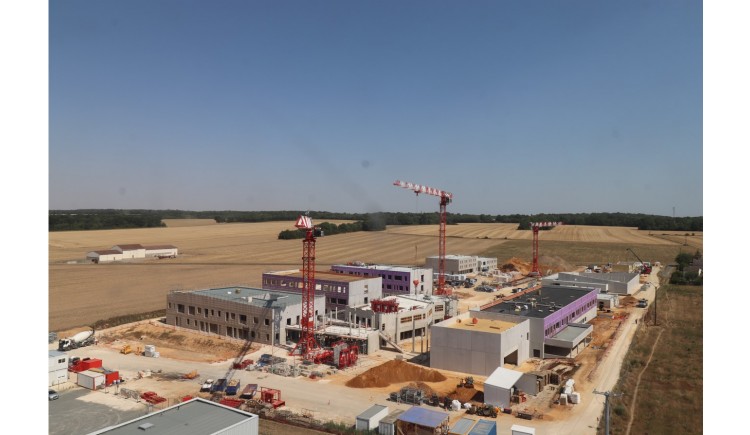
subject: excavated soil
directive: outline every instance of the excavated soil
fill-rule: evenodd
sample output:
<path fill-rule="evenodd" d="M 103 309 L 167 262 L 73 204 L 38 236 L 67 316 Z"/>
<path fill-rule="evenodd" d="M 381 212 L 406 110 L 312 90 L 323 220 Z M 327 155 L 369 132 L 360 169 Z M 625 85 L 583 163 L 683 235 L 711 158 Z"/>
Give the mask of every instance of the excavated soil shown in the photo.
<path fill-rule="evenodd" d="M 371 388 L 386 387 L 392 384 L 406 382 L 441 382 L 447 379 L 444 375 L 435 370 L 425 368 L 400 360 L 393 360 L 373 368 L 349 380 L 345 385 L 354 388 Z"/>

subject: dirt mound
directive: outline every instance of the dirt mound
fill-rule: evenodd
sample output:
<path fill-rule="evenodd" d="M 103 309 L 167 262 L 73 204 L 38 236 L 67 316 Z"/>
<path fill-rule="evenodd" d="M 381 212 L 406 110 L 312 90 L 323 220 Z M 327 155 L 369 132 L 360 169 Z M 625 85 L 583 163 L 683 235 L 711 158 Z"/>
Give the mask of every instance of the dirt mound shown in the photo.
<path fill-rule="evenodd" d="M 500 267 L 501 271 L 506 272 L 511 272 L 515 271 L 519 272 L 523 275 L 527 275 L 531 271 L 532 267 L 532 263 L 528 262 L 516 257 L 513 257 Z"/>
<path fill-rule="evenodd" d="M 436 370 L 428 369 L 400 360 L 393 360 L 373 368 L 353 378 L 346 383 L 346 386 L 354 388 L 367 388 L 386 387 L 394 383 L 409 382 L 441 382 L 446 380 L 446 377 Z"/>
<path fill-rule="evenodd" d="M 571 271 L 576 270 L 576 267 L 564 260 L 559 256 L 555 256 L 541 255 L 539 258 L 540 270 L 545 273 L 549 270 L 551 270 L 551 273 L 557 273 L 567 271 Z"/>
<path fill-rule="evenodd" d="M 462 404 L 469 402 L 484 403 L 484 393 L 476 389 L 472 388 L 457 387 L 455 391 L 447 396 L 452 400 L 459 400 Z"/>

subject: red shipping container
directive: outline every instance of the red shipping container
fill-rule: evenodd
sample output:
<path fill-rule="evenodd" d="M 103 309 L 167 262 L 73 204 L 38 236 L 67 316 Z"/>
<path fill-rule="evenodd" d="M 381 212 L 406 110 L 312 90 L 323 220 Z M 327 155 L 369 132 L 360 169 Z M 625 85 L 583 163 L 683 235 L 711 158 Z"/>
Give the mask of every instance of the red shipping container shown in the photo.
<path fill-rule="evenodd" d="M 94 368 L 101 368 L 102 366 L 102 360 L 98 359 L 90 359 L 86 360 L 82 360 L 80 363 L 80 367 L 81 365 L 83 371 L 88 370 Z"/>
<path fill-rule="evenodd" d="M 90 369 L 92 371 L 104 374 L 105 376 L 105 385 L 109 386 L 114 384 L 115 381 L 120 379 L 118 371 L 112 371 L 108 369 L 99 367 Z"/>

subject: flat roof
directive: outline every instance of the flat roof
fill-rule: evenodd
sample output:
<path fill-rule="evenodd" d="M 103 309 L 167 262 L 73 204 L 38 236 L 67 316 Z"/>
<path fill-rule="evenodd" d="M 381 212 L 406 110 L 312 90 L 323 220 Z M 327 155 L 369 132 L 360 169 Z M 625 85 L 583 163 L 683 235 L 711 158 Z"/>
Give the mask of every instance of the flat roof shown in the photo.
<path fill-rule="evenodd" d="M 410 271 L 420 269 L 430 269 L 432 268 L 420 266 L 407 266 L 385 265 L 380 265 L 372 264 L 360 265 L 340 264 L 336 264 L 331 267 L 347 267 L 363 269 L 385 270 L 400 271 Z"/>
<path fill-rule="evenodd" d="M 105 434 L 118 435 L 140 435 L 145 433 L 151 435 L 202 435 L 216 433 L 251 419 L 258 419 L 257 415 L 252 414 L 199 398 L 193 399 L 121 424 L 90 433 L 89 435 Z M 141 429 L 142 425 L 148 429 Z"/>
<path fill-rule="evenodd" d="M 447 325 L 448 328 L 496 333 L 501 333 L 517 325 L 519 323 L 508 322 L 510 321 L 497 320 L 481 319 L 477 318 L 475 324 L 470 316 L 458 318 L 453 324 Z"/>
<path fill-rule="evenodd" d="M 397 420 L 417 424 L 423 426 L 435 428 L 440 426 L 450 418 L 449 414 L 443 412 L 435 411 L 424 408 L 414 406 L 402 414 L 401 414 Z"/>
<path fill-rule="evenodd" d="M 385 409 L 387 413 L 388 408 L 387 406 L 381 405 L 376 404 L 371 407 L 356 417 L 358 418 L 365 419 L 369 419 L 375 416 L 379 413 Z"/>
<path fill-rule="evenodd" d="M 401 414 L 403 414 L 406 410 L 402 410 L 398 409 L 400 410 L 395 410 L 390 413 L 380 421 L 380 423 L 391 424 L 395 423 L 399 418 Z"/>
<path fill-rule="evenodd" d="M 462 418 L 456 422 L 450 429 L 449 434 L 453 434 L 462 435 L 468 434 L 472 427 L 476 424 L 477 420 L 472 419 L 468 418 Z"/>
<path fill-rule="evenodd" d="M 521 378 L 524 373 L 517 371 L 500 367 L 496 368 L 486 380 L 484 384 L 506 389 L 509 389 L 514 386 L 517 381 Z"/>
<path fill-rule="evenodd" d="M 330 281 L 353 282 L 365 280 L 377 279 L 380 277 L 365 277 L 356 275 L 352 275 L 327 271 L 319 271 L 315 270 L 315 279 L 325 280 Z M 292 271 L 270 272 L 264 273 L 265 275 L 284 276 L 289 276 L 301 279 L 303 279 L 303 273 L 298 270 L 296 271 Z"/>
<path fill-rule="evenodd" d="M 552 314 L 556 311 L 585 296 L 592 292 L 596 292 L 597 289 L 581 287 L 576 288 L 557 286 L 544 286 L 537 290 L 525 294 L 513 300 L 504 302 L 488 307 L 483 311 L 514 315 L 524 317 L 544 318 Z M 532 307 L 532 298 L 535 299 L 536 306 Z"/>
<path fill-rule="evenodd" d="M 63 356 L 67 356 L 67 353 L 61 351 L 55 350 L 49 350 L 49 357 L 56 357 Z"/>
<path fill-rule="evenodd" d="M 201 295 L 261 307 L 283 308 L 290 305 L 300 304 L 302 300 L 302 293 L 273 290 L 269 290 L 245 287 L 226 287 L 221 288 L 191 291 L 178 291 L 175 293 L 185 293 Z M 321 293 L 315 297 L 324 297 Z"/>
<path fill-rule="evenodd" d="M 549 338 L 560 340 L 569 341 L 571 342 L 580 341 L 579 339 L 582 335 L 586 335 L 588 330 L 594 326 L 588 325 L 569 324 L 559 332 L 551 337 Z"/>

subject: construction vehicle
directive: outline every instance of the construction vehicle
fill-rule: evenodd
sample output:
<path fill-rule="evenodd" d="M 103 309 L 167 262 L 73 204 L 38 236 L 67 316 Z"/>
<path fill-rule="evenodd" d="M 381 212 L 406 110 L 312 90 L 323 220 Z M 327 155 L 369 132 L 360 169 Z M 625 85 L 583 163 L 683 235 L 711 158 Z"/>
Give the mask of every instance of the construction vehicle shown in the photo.
<path fill-rule="evenodd" d="M 95 330 L 91 329 L 93 330 L 80 332 L 76 334 L 72 337 L 64 338 L 59 340 L 58 351 L 66 351 L 82 347 L 88 346 L 95 343 Z"/>
<path fill-rule="evenodd" d="M 652 272 L 652 268 L 650 262 L 645 262 L 639 258 L 632 249 L 628 248 L 626 249 L 631 252 L 638 260 L 641 264 L 641 269 L 640 273 L 648 275 Z"/>
<path fill-rule="evenodd" d="M 203 383 L 200 389 L 201 392 L 207 392 L 211 391 L 212 386 L 214 382 L 214 380 L 209 378 Z"/>
<path fill-rule="evenodd" d="M 644 298 L 643 298 L 639 300 L 637 304 L 637 307 L 642 308 L 647 308 L 648 304 L 648 300 Z"/>
<path fill-rule="evenodd" d="M 222 392 L 226 389 L 227 379 L 223 378 L 222 378 L 213 383 L 210 389 L 210 392 L 214 393 L 218 392 Z"/>
<path fill-rule="evenodd" d="M 473 377 L 469 376 L 465 378 L 461 378 L 458 387 L 469 388 L 474 388 L 474 382 Z"/>
<path fill-rule="evenodd" d="M 132 348 L 130 344 L 127 344 L 121 348 L 120 353 L 123 354 L 129 354 L 133 352 Z"/>
<path fill-rule="evenodd" d="M 236 395 L 240 386 L 240 380 L 238 379 L 231 379 L 227 384 L 225 391 L 226 396 L 227 395 Z"/>
<path fill-rule="evenodd" d="M 499 409 L 496 407 L 490 404 L 485 403 L 481 406 L 477 407 L 477 409 L 476 414 L 482 416 L 496 418 L 498 414 Z"/>

